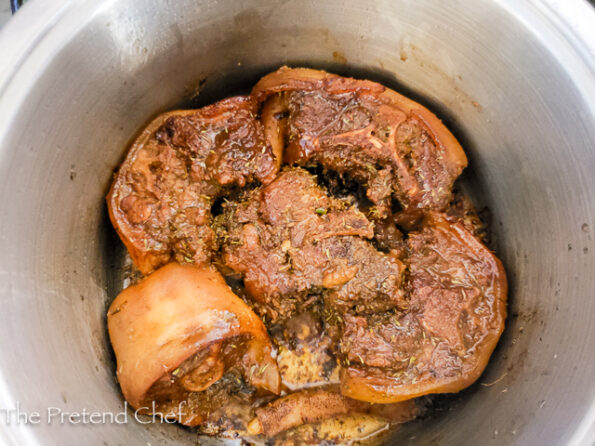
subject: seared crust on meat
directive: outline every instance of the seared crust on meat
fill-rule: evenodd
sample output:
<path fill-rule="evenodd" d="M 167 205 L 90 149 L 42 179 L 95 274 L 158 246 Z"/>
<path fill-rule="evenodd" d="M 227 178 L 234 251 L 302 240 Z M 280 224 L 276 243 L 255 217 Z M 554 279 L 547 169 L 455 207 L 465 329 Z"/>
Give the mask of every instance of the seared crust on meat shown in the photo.
<path fill-rule="evenodd" d="M 315 389 L 302 391 L 280 398 L 265 406 L 256 410 L 257 417 L 251 424 L 252 433 L 263 433 L 268 436 L 273 436 L 293 427 L 304 424 L 315 423 L 344 414 L 353 413 L 366 414 L 370 413 L 389 421 L 399 423 L 411 420 L 417 415 L 418 410 L 415 404 L 407 403 L 388 405 L 381 408 L 345 397 L 330 389 Z"/>
<path fill-rule="evenodd" d="M 284 67 L 262 78 L 253 89 L 252 95 L 257 103 L 264 103 L 267 109 L 272 101 L 278 117 L 270 113 L 263 117 L 266 131 L 278 138 L 277 134 L 284 134 L 287 143 L 284 154 L 285 162 L 307 165 L 313 162 L 321 164 L 327 168 L 353 177 L 366 184 L 368 198 L 377 205 L 380 212 L 386 216 L 390 206 L 391 195 L 395 195 L 405 209 L 443 210 L 450 200 L 453 182 L 467 165 L 467 159 L 459 143 L 437 117 L 423 106 L 379 84 L 369 81 L 342 77 L 319 70 Z M 286 116 L 280 113 L 284 105 Z"/>
<path fill-rule="evenodd" d="M 125 397 L 134 408 L 146 413 L 154 402 L 161 413 L 168 413 L 168 406 L 174 408 L 193 394 L 197 396 L 221 378 L 225 370 L 237 366 L 252 385 L 279 394 L 279 372 L 272 354 L 272 346 L 263 323 L 240 298 L 234 295 L 218 272 L 212 267 L 199 267 L 170 263 L 143 280 L 121 292 L 111 305 L 107 315 L 109 335 L 117 360 L 117 376 Z M 193 409 L 188 402 L 180 422 L 190 425 L 198 424 L 205 418 L 199 403 Z M 260 374 L 249 372 L 253 367 L 264 371 Z"/>
<path fill-rule="evenodd" d="M 200 109 L 172 111 L 158 116 L 136 139 L 113 181 L 107 199 L 110 218 L 141 274 L 149 276 L 122 292 L 111 305 L 107 316 L 109 333 L 118 364 L 118 379 L 126 399 L 145 414 L 153 401 L 156 412 L 211 435 L 246 438 L 263 434 L 268 444 L 352 443 L 418 416 L 422 394 L 456 392 L 472 384 L 482 373 L 505 325 L 507 282 L 501 262 L 483 245 L 487 229 L 467 197 L 457 192 L 453 197 L 453 184 L 468 162 L 460 144 L 436 116 L 421 105 L 377 83 L 311 69 L 283 67 L 259 80 L 249 96 L 231 97 Z"/>
<path fill-rule="evenodd" d="M 232 97 L 198 110 L 182 110 L 165 113 L 154 119 L 134 142 L 116 176 L 107 198 L 110 219 L 128 250 L 136 266 L 143 274 L 147 274 L 173 258 L 179 262 L 205 264 L 209 262 L 215 246 L 214 234 L 209 226 L 211 219 L 211 207 L 214 201 L 227 187 L 235 185 L 242 187 L 254 181 L 265 183 L 273 179 L 278 168 L 270 144 L 265 143 L 262 125 L 255 118 L 252 103 L 248 97 Z"/>
<path fill-rule="evenodd" d="M 373 225 L 357 208 L 345 201 L 330 197 L 325 190 L 316 183 L 314 176 L 301 168 L 284 170 L 273 182 L 255 191 L 239 204 L 227 204 L 223 216 L 226 240 L 221 243 L 223 248 L 223 261 L 227 267 L 242 275 L 246 289 L 253 299 L 265 306 L 264 311 L 274 320 L 288 317 L 302 298 L 312 294 L 323 294 L 334 311 L 365 313 L 390 310 L 404 304 L 402 285 L 404 266 L 395 254 L 379 252 L 369 240 L 373 237 Z"/>
<path fill-rule="evenodd" d="M 421 231 L 409 234 L 411 307 L 407 314 L 375 315 L 368 318 L 347 317 L 342 346 L 349 364 L 342 372 L 342 393 L 352 398 L 381 403 L 396 402 L 431 393 L 456 392 L 470 385 L 481 375 L 503 330 L 506 316 L 506 299 L 507 287 L 506 276 L 501 262 L 475 237 L 460 223 L 450 223 L 443 214 L 431 213 L 426 218 Z"/>

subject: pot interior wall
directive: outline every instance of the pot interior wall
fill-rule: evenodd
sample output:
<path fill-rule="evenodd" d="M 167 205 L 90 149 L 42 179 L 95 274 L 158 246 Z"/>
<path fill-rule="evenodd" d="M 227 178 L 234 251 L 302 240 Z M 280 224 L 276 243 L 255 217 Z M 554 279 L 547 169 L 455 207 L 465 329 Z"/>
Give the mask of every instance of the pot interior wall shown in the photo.
<path fill-rule="evenodd" d="M 548 45 L 543 33 L 550 24 L 533 9 L 520 10 L 512 1 L 411 1 L 309 2 L 292 0 L 256 1 L 181 1 L 121 0 L 112 2 L 78 1 L 63 9 L 59 19 L 23 59 L 16 76 L 0 100 L 0 158 L 0 253 L 1 294 L 0 407 L 11 408 L 19 401 L 22 411 L 46 413 L 51 406 L 67 411 L 118 411 L 123 409 L 105 329 L 105 310 L 120 288 L 123 248 L 108 221 L 104 198 L 113 174 L 134 134 L 156 114 L 180 104 L 198 106 L 250 87 L 261 75 L 283 64 L 312 66 L 379 81 L 422 102 L 442 118 L 461 141 L 471 161 L 463 181 L 478 203 L 491 211 L 494 247 L 506 266 L 510 282 L 509 325 L 489 367 L 476 385 L 456 396 L 444 397 L 444 409 L 435 411 L 430 418 L 410 424 L 396 434 L 395 444 L 564 444 L 583 428 L 595 397 L 593 349 L 595 300 L 593 217 L 595 211 L 593 95 L 572 77 L 573 52 Z M 128 411 L 129 422 L 76 426 L 59 423 L 15 427 L 3 433 L 17 444 L 37 441 L 42 444 L 122 444 L 196 444 L 196 435 L 174 425 L 136 423 Z"/>

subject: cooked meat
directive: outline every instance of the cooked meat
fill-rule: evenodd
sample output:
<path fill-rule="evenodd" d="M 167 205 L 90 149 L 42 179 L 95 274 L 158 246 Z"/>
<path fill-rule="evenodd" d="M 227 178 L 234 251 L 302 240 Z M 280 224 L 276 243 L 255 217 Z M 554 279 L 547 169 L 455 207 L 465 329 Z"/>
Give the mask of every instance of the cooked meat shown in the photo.
<path fill-rule="evenodd" d="M 397 370 L 406 368 L 410 362 L 410 358 L 418 355 L 423 339 L 422 328 L 414 316 L 408 313 L 403 316 L 384 313 L 367 317 L 346 315 L 344 332 L 341 342 L 341 350 L 346 359 L 346 365 L 359 364 L 372 367 L 389 368 Z"/>
<path fill-rule="evenodd" d="M 417 396 L 460 391 L 480 376 L 501 334 L 506 314 L 506 277 L 500 261 L 482 244 L 487 228 L 464 193 L 453 191 L 453 184 L 468 162 L 461 147 L 436 116 L 420 105 L 374 82 L 342 77 L 319 70 L 283 68 L 262 78 L 249 96 L 232 97 L 198 110 L 175 111 L 158 116 L 135 140 L 115 178 L 107 198 L 110 217 L 141 275 L 112 302 L 107 317 L 109 335 L 117 359 L 117 375 L 124 396 L 133 408 L 196 428 L 196 433 L 276 445 L 359 444 L 419 415 L 423 405 Z"/>
<path fill-rule="evenodd" d="M 479 214 L 470 198 L 465 195 L 460 191 L 455 191 L 453 195 L 453 199 L 446 211 L 446 214 L 451 222 L 459 222 L 470 232 L 486 244 L 487 242 L 487 222 L 482 221 Z M 485 215 L 485 210 L 481 212 Z"/>
<path fill-rule="evenodd" d="M 207 264 L 214 248 L 214 234 L 209 226 L 213 202 L 226 187 L 236 185 L 241 187 L 255 181 L 265 183 L 273 179 L 277 170 L 276 161 L 270 145 L 265 143 L 261 123 L 254 118 L 252 102 L 246 97 L 233 97 L 198 110 L 175 111 L 158 116 L 141 134 L 133 144 L 113 183 L 107 199 L 111 221 L 128 249 L 135 264 L 143 274 L 147 274 L 170 260 L 172 256 L 179 262 Z"/>
<path fill-rule="evenodd" d="M 257 417 L 250 423 L 249 428 L 252 434 L 263 433 L 268 436 L 274 436 L 291 428 L 305 424 L 315 423 L 348 413 L 373 414 L 377 417 L 393 423 L 398 423 L 409 421 L 417 416 L 419 410 L 416 403 L 412 401 L 394 404 L 388 404 L 381 408 L 359 401 L 348 398 L 329 388 L 306 390 L 277 399 L 266 406 L 256 410 Z"/>
<path fill-rule="evenodd" d="M 375 312 L 390 309 L 403 304 L 403 292 L 400 288 L 404 266 L 392 253 L 386 254 L 375 249 L 369 239 L 374 236 L 372 225 L 362 213 L 345 201 L 331 197 L 317 184 L 314 176 L 301 169 L 291 169 L 283 172 L 270 184 L 253 192 L 241 204 L 227 204 L 222 222 L 226 225 L 225 239 L 222 243 L 225 265 L 243 275 L 245 287 L 255 300 L 267 306 L 272 319 L 289 315 L 296 307 L 300 296 L 305 297 L 313 293 L 323 292 L 330 303 L 338 311 Z"/>
<path fill-rule="evenodd" d="M 397 227 L 390 217 L 386 219 L 373 219 L 374 225 L 374 239 L 379 248 L 387 252 L 392 251 L 399 259 L 403 259 L 407 256 L 406 247 L 406 243 L 404 239 L 403 234 Z"/>
<path fill-rule="evenodd" d="M 460 223 L 450 223 L 440 214 L 428 214 L 423 230 L 417 233 L 410 234 L 408 241 L 410 252 L 412 295 L 411 300 L 412 308 L 421 315 L 420 322 L 433 336 L 446 340 L 457 353 L 462 354 L 472 352 L 479 357 L 484 366 L 503 329 L 506 315 L 506 276 L 501 262 Z"/>
<path fill-rule="evenodd" d="M 487 238 L 486 228 L 486 223 L 482 221 L 477 210 L 470 199 L 460 191 L 454 190 L 452 200 L 449 204 L 444 213 L 448 220 L 452 222 L 460 222 L 465 228 L 485 243 Z M 392 223 L 392 227 L 396 225 L 408 232 L 420 230 L 426 214 L 419 210 L 402 210 L 384 221 L 388 224 Z"/>
<path fill-rule="evenodd" d="M 294 393 L 276 400 L 264 407 L 256 410 L 257 417 L 250 425 L 252 433 L 263 433 L 268 436 L 273 436 L 283 431 L 302 424 L 313 423 L 341 414 L 352 412 L 365 412 L 367 406 L 363 403 L 345 397 L 337 393 L 320 389 Z"/>
<path fill-rule="evenodd" d="M 252 96 L 259 102 L 274 101 L 276 113 L 267 113 L 265 127 L 272 135 L 284 133 L 287 144 L 284 153 L 284 161 L 301 165 L 319 163 L 329 169 L 348 175 L 366 184 L 368 198 L 377 205 L 380 213 L 386 216 L 390 208 L 391 195 L 395 195 L 405 209 L 444 209 L 450 200 L 452 185 L 467 163 L 464 152 L 456 140 L 436 116 L 419 104 L 377 83 L 338 76 L 323 71 L 283 67 L 261 79 L 253 89 Z"/>
<path fill-rule="evenodd" d="M 260 400 L 254 387 L 248 384 L 240 371 L 236 368 L 232 368 L 224 374 L 222 378 L 209 387 L 203 392 L 194 392 L 189 394 L 185 404 L 180 408 L 179 403 L 173 401 L 163 408 L 177 414 L 181 411 L 183 417 L 195 416 L 199 413 L 203 419 L 198 427 L 199 432 L 209 435 L 228 434 L 232 432 L 247 436 L 247 426 L 254 416 L 253 405 Z"/>
<path fill-rule="evenodd" d="M 114 300 L 108 312 L 108 326 L 110 338 L 116 356 L 118 379 L 125 397 L 134 408 L 150 407 L 154 400 L 159 413 L 169 414 L 172 407 L 177 408 L 182 401 L 196 401 L 194 405 L 187 404 L 181 423 L 191 425 L 199 424 L 204 418 L 200 394 L 220 379 L 227 370 L 235 368 L 242 372 L 249 385 L 279 394 L 279 372 L 272 354 L 272 348 L 264 325 L 245 303 L 232 293 L 221 276 L 212 269 L 171 263 L 161 268 L 139 283 L 126 289 Z"/>
<path fill-rule="evenodd" d="M 282 96 L 276 95 L 269 100 L 262 108 L 261 114 L 261 118 L 264 126 L 264 130 L 267 140 L 271 145 L 274 156 L 276 161 L 277 169 L 280 169 L 282 162 L 285 143 L 286 124 L 287 122 L 287 105 Z"/>
<path fill-rule="evenodd" d="M 348 364 L 342 374 L 342 394 L 370 402 L 395 402 L 431 393 L 456 392 L 473 383 L 481 374 L 503 330 L 505 317 L 506 281 L 504 270 L 499 260 L 459 223 L 450 223 L 443 214 L 429 213 L 421 231 L 409 234 L 411 289 L 411 309 L 403 314 L 346 318 L 342 346 Z"/>

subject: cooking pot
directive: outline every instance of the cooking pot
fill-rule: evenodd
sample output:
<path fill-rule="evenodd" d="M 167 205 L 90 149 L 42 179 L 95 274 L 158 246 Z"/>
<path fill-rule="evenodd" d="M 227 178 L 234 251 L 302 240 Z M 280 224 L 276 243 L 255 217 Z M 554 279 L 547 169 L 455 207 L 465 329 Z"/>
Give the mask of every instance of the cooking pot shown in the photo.
<path fill-rule="evenodd" d="M 123 248 L 108 221 L 104 198 L 114 172 L 136 132 L 159 113 L 178 106 L 199 106 L 250 87 L 261 75 L 284 64 L 311 66 L 378 81 L 423 103 L 443 119 L 461 141 L 471 162 L 461 182 L 491 222 L 492 246 L 505 263 L 510 283 L 508 328 L 484 374 L 475 385 L 457 395 L 440 397 L 428 417 L 403 426 L 387 443 L 403 445 L 591 445 L 595 440 L 595 13 L 588 3 L 579 1 L 457 0 L 448 1 L 412 0 L 307 1 L 297 0 L 114 0 L 34 1 L 27 4 L 0 33 L 0 438 L 13 445 L 118 445 L 197 444 L 196 434 L 178 426 L 138 419 L 125 406 L 115 376 L 115 366 L 105 327 L 106 307 L 121 288 L 126 265 Z M 99 413 L 90 420 L 83 413 Z"/>

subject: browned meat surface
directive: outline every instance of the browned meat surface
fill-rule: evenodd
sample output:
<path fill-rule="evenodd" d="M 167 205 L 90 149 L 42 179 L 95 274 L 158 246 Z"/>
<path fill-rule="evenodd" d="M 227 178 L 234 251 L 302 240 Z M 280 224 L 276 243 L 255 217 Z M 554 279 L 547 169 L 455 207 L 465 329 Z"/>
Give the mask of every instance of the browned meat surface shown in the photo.
<path fill-rule="evenodd" d="M 373 219 L 374 225 L 374 238 L 379 248 L 387 252 L 391 251 L 402 260 L 407 256 L 406 245 L 402 232 L 397 227 L 391 219 Z"/>
<path fill-rule="evenodd" d="M 324 293 L 330 305 L 339 311 L 374 312 L 391 309 L 403 303 L 403 292 L 400 288 L 404 267 L 395 254 L 379 252 L 368 239 L 373 237 L 372 225 L 363 214 L 345 201 L 330 197 L 316 182 L 315 177 L 300 168 L 285 171 L 272 183 L 251 193 L 245 201 L 237 205 L 227 204 L 222 221 L 226 226 L 225 239 L 222 243 L 225 265 L 243 276 L 246 289 L 256 301 L 267 306 L 268 313 L 274 319 L 287 316 L 297 305 L 300 296 L 304 298 L 313 293 Z"/>
<path fill-rule="evenodd" d="M 403 314 L 346 318 L 342 346 L 347 364 L 342 377 L 342 391 L 345 395 L 371 402 L 394 402 L 430 393 L 456 392 L 474 382 L 482 372 L 503 330 L 505 317 L 506 282 L 504 270 L 499 260 L 459 223 L 451 223 L 443 215 L 432 213 L 427 216 L 422 231 L 409 234 L 411 309 Z"/>
<path fill-rule="evenodd" d="M 110 306 L 107 317 L 110 340 L 116 356 L 118 381 L 128 402 L 141 413 L 150 412 L 153 401 L 159 413 L 169 414 L 183 402 L 187 402 L 182 416 L 170 415 L 183 424 L 194 425 L 201 423 L 206 415 L 204 404 L 210 388 L 220 381 L 226 371 L 233 370 L 245 376 L 245 381 L 254 388 L 276 394 L 280 393 L 280 378 L 271 343 L 264 324 L 245 303 L 231 291 L 220 274 L 211 267 L 200 267 L 170 263 L 138 283 L 123 290 Z"/>
<path fill-rule="evenodd" d="M 366 184 L 368 198 L 377 205 L 380 213 L 385 216 L 390 208 L 391 195 L 395 195 L 404 208 L 425 209 L 444 209 L 449 202 L 453 183 L 467 163 L 464 152 L 454 137 L 433 114 L 420 105 L 377 83 L 338 76 L 323 71 L 283 67 L 259 80 L 252 93 L 257 101 L 264 102 L 269 99 L 275 103 L 276 114 L 270 114 L 272 123 L 266 121 L 265 126 L 274 135 L 285 132 L 286 145 L 284 155 L 285 162 L 303 165 L 318 163 L 332 170 L 349 175 Z M 278 111 L 284 110 L 287 116 Z"/>
<path fill-rule="evenodd" d="M 470 198 L 460 191 L 454 190 L 452 200 L 449 204 L 444 213 L 448 220 L 452 222 L 459 222 L 469 231 L 483 242 L 487 242 L 487 223 L 481 220 L 479 214 Z M 384 220 L 387 225 L 397 226 L 409 232 L 420 230 L 426 214 L 420 211 L 410 211 L 404 210 L 394 214 L 391 218 Z M 388 220 L 392 220 L 391 224 Z M 483 213 L 487 212 L 484 209 Z"/>
<path fill-rule="evenodd" d="M 232 432 L 236 435 L 248 435 L 247 428 L 254 415 L 254 406 L 265 404 L 270 398 L 259 397 L 254 387 L 247 383 L 238 368 L 231 368 L 222 377 L 202 392 L 180 393 L 178 399 L 165 399 L 157 402 L 155 415 L 162 416 L 171 422 L 175 420 L 187 426 L 197 427 L 199 433 L 210 435 L 224 435 L 229 436 Z M 173 396 L 171 390 L 157 388 L 156 391 L 162 391 L 166 395 Z M 151 411 L 140 410 L 141 415 Z M 152 407 L 150 403 L 145 407 Z"/>
<path fill-rule="evenodd" d="M 116 177 L 108 196 L 108 205 L 112 222 L 127 247 L 136 266 L 146 275 L 173 257 L 176 261 L 202 264 L 209 262 L 214 246 L 214 235 L 209 226 L 212 204 L 225 186 L 242 186 L 255 181 L 266 183 L 274 178 L 277 168 L 271 146 L 265 143 L 261 123 L 254 118 L 252 102 L 246 97 L 233 97 L 201 109 L 170 112 L 159 116 L 143 131 L 131 148 Z"/>
<path fill-rule="evenodd" d="M 387 314 L 373 315 L 367 317 L 346 315 L 345 320 L 345 327 L 340 349 L 345 356 L 345 365 L 358 364 L 374 367 L 398 369 L 406 369 L 412 357 L 417 356 L 423 340 L 422 328 L 414 316 L 408 313 L 403 316 Z"/>
<path fill-rule="evenodd" d="M 359 411 L 363 412 L 367 408 L 366 404 L 343 396 L 337 393 L 321 389 L 295 393 L 276 400 L 264 407 L 256 410 L 257 417 L 251 425 L 253 433 L 263 433 L 268 436 L 272 436 L 290 428 L 303 424 L 316 422 L 336 415 Z"/>
<path fill-rule="evenodd" d="M 336 392 L 332 387 L 324 389 L 312 389 L 294 393 L 276 400 L 263 407 L 256 410 L 256 418 L 250 423 L 249 428 L 253 433 L 263 433 L 268 436 L 274 436 L 291 428 L 305 424 L 316 423 L 345 414 L 372 414 L 381 419 L 394 423 L 399 423 L 412 420 L 419 413 L 419 409 L 416 403 L 411 401 L 394 404 L 389 404 L 379 407 L 345 397 Z"/>
<path fill-rule="evenodd" d="M 489 246 L 487 232 L 487 221 L 482 221 L 478 212 L 472 202 L 471 199 L 458 190 L 453 195 L 453 199 L 446 211 L 449 220 L 455 222 L 459 222 L 470 232 Z M 481 213 L 486 216 L 487 211 L 485 208 Z"/>
<path fill-rule="evenodd" d="M 466 195 L 452 186 L 468 162 L 461 147 L 437 117 L 422 106 L 377 83 L 338 76 L 318 70 L 283 67 L 259 80 L 250 96 L 231 97 L 198 110 L 174 111 L 159 116 L 136 138 L 115 178 L 107 198 L 110 217 L 137 268 L 138 279 L 115 299 L 107 314 L 108 330 L 116 358 L 118 382 L 128 403 L 142 413 L 155 413 L 195 428 L 197 433 L 275 446 L 369 444 L 398 424 L 414 419 L 430 400 L 422 395 L 456 392 L 470 385 L 481 375 L 502 332 L 506 315 L 506 277 L 500 261 L 481 243 L 487 239 L 486 226 Z"/>
<path fill-rule="evenodd" d="M 460 223 L 450 224 L 441 214 L 430 214 L 426 219 L 426 223 L 421 232 L 410 234 L 409 240 L 412 292 L 411 303 L 413 309 L 421 314 L 420 320 L 422 324 L 432 335 L 448 341 L 449 345 L 460 354 L 472 351 L 486 361 L 503 329 L 505 317 L 506 280 L 501 262 Z"/>
<path fill-rule="evenodd" d="M 220 417 L 212 416 L 219 408 L 230 403 L 250 405 L 256 392 L 254 387 L 244 378 L 245 372 L 239 364 L 244 350 L 245 339 L 237 338 L 217 344 L 184 362 L 170 374 L 165 375 L 153 384 L 138 413 L 152 414 L 151 406 L 155 403 L 155 413 L 165 418 L 172 419 L 189 426 L 195 426 Z"/>

